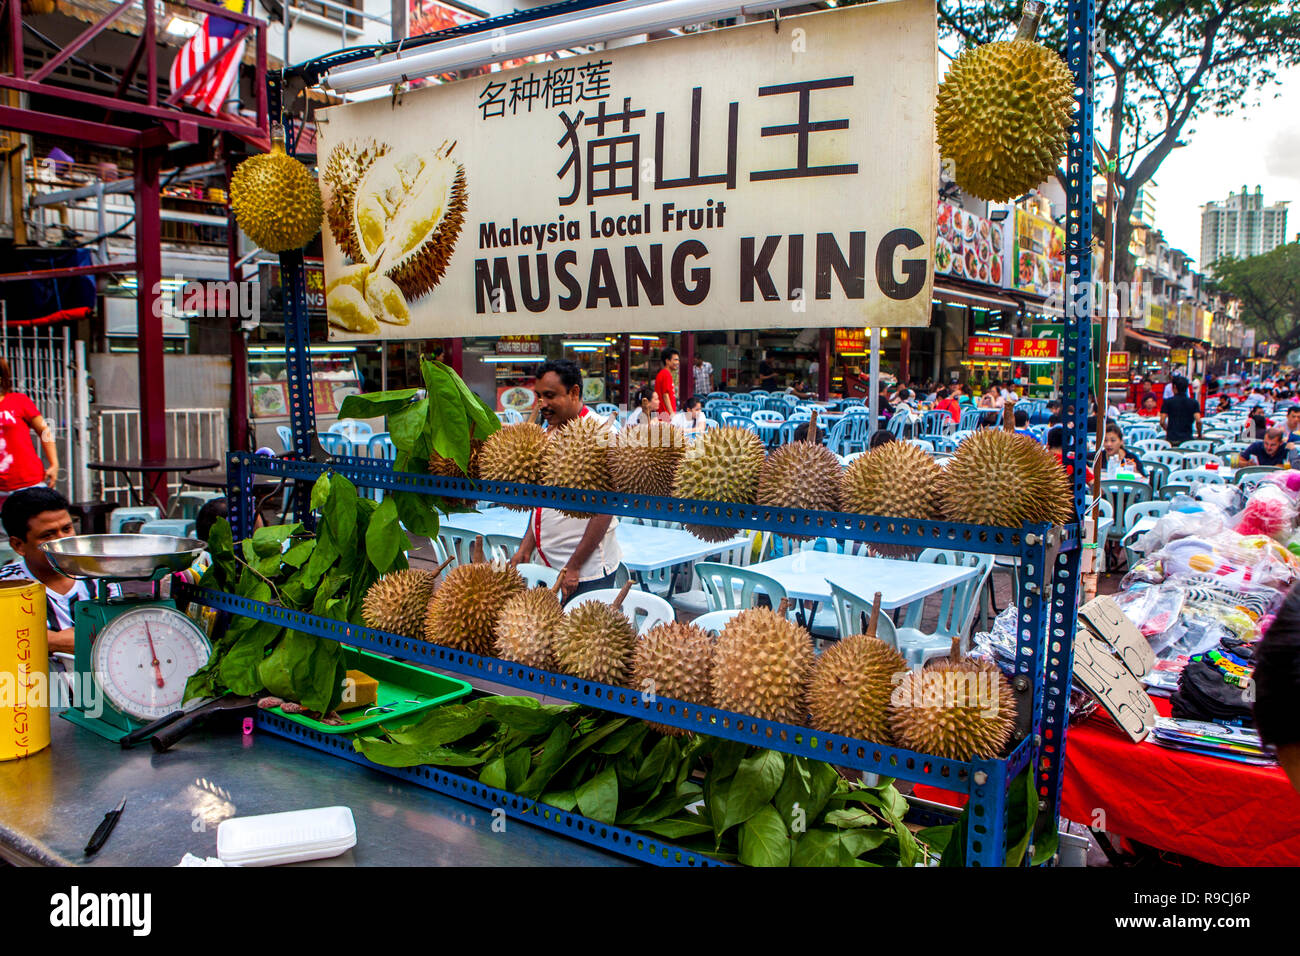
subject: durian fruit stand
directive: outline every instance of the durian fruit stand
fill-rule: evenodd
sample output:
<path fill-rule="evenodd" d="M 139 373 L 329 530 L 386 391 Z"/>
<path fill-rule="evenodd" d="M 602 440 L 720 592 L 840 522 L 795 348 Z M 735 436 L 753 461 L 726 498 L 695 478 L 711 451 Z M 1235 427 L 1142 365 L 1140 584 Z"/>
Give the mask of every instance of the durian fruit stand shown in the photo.
<path fill-rule="evenodd" d="M 753 786 L 776 771 L 776 782 L 821 779 L 828 767 L 887 779 L 856 790 L 858 804 L 876 806 L 899 829 L 905 809 L 911 822 L 953 824 L 953 818 L 926 807 L 901 805 L 888 780 L 925 782 L 966 795 L 969 803 L 947 845 L 961 845 L 964 863 L 984 866 L 1050 859 L 1055 840 L 1079 583 L 1080 539 L 1090 326 L 1086 283 L 1071 298 L 1065 319 L 1063 378 L 1066 463 L 1076 463 L 1069 486 L 1056 471 L 1069 520 L 1002 526 L 551 486 L 538 483 L 448 477 L 401 468 L 412 462 L 323 456 L 315 440 L 302 252 L 281 251 L 281 271 L 286 293 L 286 348 L 294 456 L 275 459 L 236 452 L 228 457 L 233 542 L 253 534 L 253 483 L 259 478 L 291 480 L 300 527 L 318 529 L 317 547 L 336 529 L 329 502 L 338 489 L 378 489 L 402 505 L 384 509 L 390 531 L 397 532 L 397 511 L 412 534 L 429 534 L 410 501 L 415 497 L 485 501 L 526 509 L 546 507 L 686 524 L 722 539 L 730 528 L 829 537 L 905 552 L 935 546 L 1015 560 L 1019 599 L 1014 670 L 1007 692 L 1014 696 L 1016 720 L 1009 744 L 996 756 L 957 759 L 837 734 L 804 725 L 642 692 L 638 689 L 514 662 L 410 636 L 328 617 L 328 599 L 309 612 L 271 602 L 269 588 L 258 597 L 201 586 L 181 586 L 182 597 L 221 612 L 413 663 L 626 718 L 641 719 L 726 749 Z M 256 717 L 260 729 L 548 830 L 651 864 L 698 866 L 718 862 L 709 851 L 673 843 L 706 829 L 636 829 L 581 798 L 554 805 L 520 793 L 512 772 L 487 780 L 440 765 L 391 766 L 369 759 L 346 735 L 323 734 L 266 710 Z M 1092 1 L 1070 0 L 1067 18 L 1068 64 L 1079 92 L 1066 159 L 1069 176 L 1067 275 L 1090 275 L 1092 111 Z M 987 485 L 978 490 L 991 499 L 1033 498 L 1029 490 Z M 926 862 L 910 836 L 899 843 L 902 865 Z M 834 834 L 843 862 L 853 862 L 848 840 Z M 777 818 L 781 846 L 787 846 L 788 824 Z M 747 831 L 755 843 L 771 836 L 755 826 Z M 412 393 L 388 410 L 394 412 L 415 398 Z M 381 512 L 369 509 L 372 531 Z"/>

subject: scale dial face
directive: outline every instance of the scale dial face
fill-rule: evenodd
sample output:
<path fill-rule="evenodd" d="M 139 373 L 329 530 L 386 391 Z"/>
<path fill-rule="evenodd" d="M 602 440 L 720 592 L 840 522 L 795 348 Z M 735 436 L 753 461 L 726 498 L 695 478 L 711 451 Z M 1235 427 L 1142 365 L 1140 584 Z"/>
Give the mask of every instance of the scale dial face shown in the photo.
<path fill-rule="evenodd" d="M 100 631 L 92 647 L 92 666 L 107 701 L 128 716 L 144 721 L 156 719 L 180 708 L 187 679 L 208 661 L 211 649 L 207 636 L 191 619 L 176 609 L 162 606 L 134 608 L 118 616 Z"/>

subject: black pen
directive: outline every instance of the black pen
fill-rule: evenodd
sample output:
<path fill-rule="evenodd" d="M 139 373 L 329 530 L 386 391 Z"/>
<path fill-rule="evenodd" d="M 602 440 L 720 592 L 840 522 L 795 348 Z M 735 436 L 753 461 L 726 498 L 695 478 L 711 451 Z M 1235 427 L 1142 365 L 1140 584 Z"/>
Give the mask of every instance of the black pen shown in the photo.
<path fill-rule="evenodd" d="M 84 851 L 86 855 L 91 855 L 99 851 L 105 843 L 116 825 L 126 803 L 125 794 L 117 807 L 105 814 L 104 818 L 92 835 Z"/>

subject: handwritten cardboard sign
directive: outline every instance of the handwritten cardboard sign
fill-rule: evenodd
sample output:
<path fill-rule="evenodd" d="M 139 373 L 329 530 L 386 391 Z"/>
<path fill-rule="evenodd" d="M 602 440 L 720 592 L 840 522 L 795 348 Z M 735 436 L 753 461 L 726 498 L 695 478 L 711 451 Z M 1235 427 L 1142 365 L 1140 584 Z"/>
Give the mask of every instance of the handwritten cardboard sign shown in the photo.
<path fill-rule="evenodd" d="M 1135 743 L 1144 740 L 1154 728 L 1157 714 L 1153 703 L 1141 684 L 1105 643 L 1097 637 L 1085 626 L 1080 626 L 1075 639 L 1073 675 L 1096 698 L 1107 712 Z"/>
<path fill-rule="evenodd" d="M 1113 650 L 1136 679 L 1146 675 L 1155 664 L 1155 656 L 1148 641 L 1122 611 L 1117 603 L 1110 596 L 1100 596 L 1079 608 L 1079 616 L 1092 632 Z"/>

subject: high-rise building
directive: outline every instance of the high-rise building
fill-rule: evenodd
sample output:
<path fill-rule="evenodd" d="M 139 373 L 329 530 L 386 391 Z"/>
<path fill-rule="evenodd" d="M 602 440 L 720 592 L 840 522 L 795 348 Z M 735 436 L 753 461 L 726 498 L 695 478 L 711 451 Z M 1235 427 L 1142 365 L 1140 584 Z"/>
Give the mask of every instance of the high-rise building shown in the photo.
<path fill-rule="evenodd" d="M 1260 185 L 1250 194 L 1244 185 L 1240 194 L 1231 192 L 1225 202 L 1209 202 L 1202 207 L 1201 266 L 1208 270 L 1217 259 L 1227 256 L 1242 258 L 1263 254 L 1286 242 L 1287 201 L 1277 202 L 1266 208 Z"/>
<path fill-rule="evenodd" d="M 1132 218 L 1135 223 L 1139 222 L 1149 227 L 1155 228 L 1156 193 L 1158 186 L 1154 180 L 1150 180 L 1139 188 L 1136 194 L 1132 211 Z"/>

